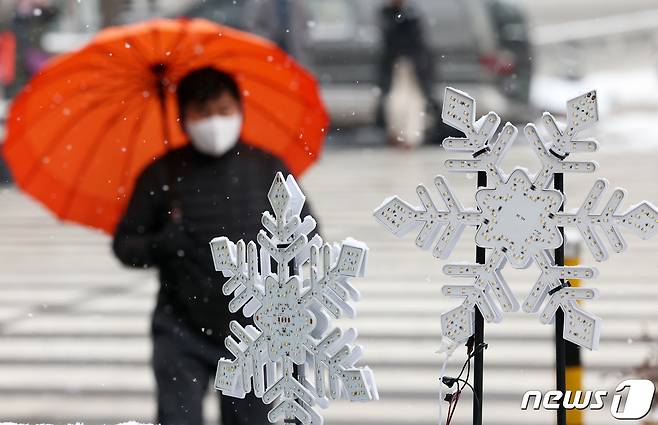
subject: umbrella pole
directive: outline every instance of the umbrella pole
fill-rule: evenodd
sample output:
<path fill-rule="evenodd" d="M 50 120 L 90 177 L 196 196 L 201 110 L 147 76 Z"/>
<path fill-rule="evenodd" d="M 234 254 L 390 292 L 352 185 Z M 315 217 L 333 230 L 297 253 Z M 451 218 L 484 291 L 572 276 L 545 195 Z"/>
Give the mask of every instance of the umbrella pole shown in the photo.
<path fill-rule="evenodd" d="M 161 112 L 161 126 L 163 142 L 166 152 L 172 151 L 171 136 L 169 126 L 169 114 L 166 102 L 166 85 L 164 77 L 164 73 L 166 68 L 164 64 L 155 64 L 152 69 L 158 79 L 157 88 L 157 94 Z M 179 223 L 182 219 L 182 212 L 180 198 L 178 195 L 176 187 L 175 164 L 169 164 L 168 174 L 168 178 L 170 210 L 169 213 L 172 221 Z"/>
<path fill-rule="evenodd" d="M 296 380 L 304 386 L 305 374 L 305 369 L 306 361 L 300 365 L 293 364 L 293 374 Z M 290 275 L 297 275 L 297 263 L 294 258 L 290 261 L 289 265 Z M 296 419 L 288 420 L 284 421 L 284 423 L 293 423 L 296 425 L 302 425 L 302 423 L 299 419 L 295 418 Z M 302 401 L 299 399 L 295 400 L 301 405 Z M 306 350 L 304 350 L 304 356 L 307 356 Z"/>
<path fill-rule="evenodd" d="M 155 64 L 152 69 L 158 79 L 157 88 L 157 94 L 161 111 L 161 118 L 163 142 L 167 150 L 171 150 L 170 139 L 170 134 L 168 124 L 168 117 L 169 119 L 166 103 L 166 86 L 163 75 L 165 70 L 165 64 Z"/>
<path fill-rule="evenodd" d="M 166 93 L 168 85 L 165 76 L 167 68 L 166 64 L 162 63 L 156 63 L 151 66 L 151 70 L 156 78 L 156 87 L 159 104 L 161 112 L 161 126 L 163 141 L 167 151 L 171 150 L 171 141 L 169 128 L 168 124 L 169 116 L 166 103 Z"/>
<path fill-rule="evenodd" d="M 303 384 L 305 377 L 305 362 L 300 365 L 293 363 L 293 375 L 297 381 Z M 292 276 L 297 275 L 297 261 L 293 258 L 288 264 L 288 269 L 289 271 L 288 276 Z M 283 423 L 286 424 L 291 424 L 300 425 L 302 424 L 300 420 L 294 417 L 290 418 L 284 418 Z M 290 244 L 278 244 L 276 248 L 287 248 Z M 277 268 L 277 263 L 272 260 L 272 266 Z M 302 401 L 300 399 L 296 399 L 296 403 L 302 404 Z M 306 355 L 306 352 L 303 354 Z"/>

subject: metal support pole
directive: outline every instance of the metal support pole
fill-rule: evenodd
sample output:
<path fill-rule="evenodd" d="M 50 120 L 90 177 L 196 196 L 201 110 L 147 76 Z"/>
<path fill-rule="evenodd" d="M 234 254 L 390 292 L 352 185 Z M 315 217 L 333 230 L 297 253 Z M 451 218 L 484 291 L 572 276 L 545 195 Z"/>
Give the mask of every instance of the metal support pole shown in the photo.
<path fill-rule="evenodd" d="M 298 382 L 302 383 L 305 378 L 305 364 L 299 365 L 293 363 L 293 375 Z M 297 275 L 297 265 L 294 257 L 288 264 L 289 276 Z M 283 424 L 289 424 L 302 425 L 301 421 L 296 418 L 287 418 L 283 420 Z M 280 248 L 287 248 L 290 244 L 278 244 L 277 247 Z M 272 263 L 273 268 L 277 266 L 277 265 L 273 260 Z M 296 401 L 301 404 L 302 401 L 298 399 Z"/>
<path fill-rule="evenodd" d="M 569 341 L 566 341 L 566 356 L 565 360 L 566 364 L 566 389 L 573 394 L 577 391 L 584 389 L 582 381 L 583 371 L 581 360 L 581 351 L 579 346 Z M 580 265 L 580 257 L 581 241 L 570 237 L 569 232 L 566 232 L 565 249 L 565 266 L 576 266 Z M 577 409 L 571 409 L 566 412 L 567 425 L 584 425 L 584 414 L 583 410 Z M 581 283 L 580 279 L 570 279 L 571 286 L 578 287 Z"/>
<path fill-rule="evenodd" d="M 559 307 L 555 315 L 555 342 L 556 364 L 555 372 L 556 374 L 556 389 L 564 395 L 566 391 L 566 345 L 563 336 L 564 312 Z M 561 246 L 555 250 L 555 264 L 558 266 L 564 266 L 564 228 L 559 226 L 559 230 L 563 238 L 563 242 Z M 556 173 L 554 176 L 554 188 L 564 195 L 564 177 L 562 173 Z M 557 425 L 566 425 L 566 410 L 563 405 L 562 400 L 560 400 L 560 406 L 557 411 Z M 560 211 L 564 211 L 564 204 L 560 206 Z M 563 280 L 560 284 L 564 284 Z"/>
<path fill-rule="evenodd" d="M 302 365 L 293 364 L 293 374 L 298 382 L 303 384 L 305 377 L 305 363 L 301 364 Z M 297 274 L 297 265 L 294 257 L 289 264 L 290 276 Z M 295 425 L 302 425 L 302 422 L 298 419 L 294 419 Z M 299 399 L 295 400 L 300 404 L 303 402 Z"/>
<path fill-rule="evenodd" d="M 475 352 L 474 359 L 474 377 L 473 385 L 474 389 L 473 406 L 473 425 L 482 425 L 483 386 L 483 366 L 484 350 L 482 346 L 484 342 L 484 319 L 480 311 L 476 307 L 475 312 L 474 335 L 474 348 Z M 483 264 L 486 262 L 486 248 L 476 247 L 476 263 Z M 486 187 L 487 183 L 487 173 L 479 170 L 477 180 L 477 188 Z"/>
<path fill-rule="evenodd" d="M 305 364 L 299 365 L 294 364 L 293 367 L 293 374 L 298 382 L 302 382 L 305 378 Z M 297 425 L 302 425 L 301 421 L 298 419 L 294 419 L 293 423 Z M 301 404 L 301 400 L 297 399 L 297 402 Z"/>

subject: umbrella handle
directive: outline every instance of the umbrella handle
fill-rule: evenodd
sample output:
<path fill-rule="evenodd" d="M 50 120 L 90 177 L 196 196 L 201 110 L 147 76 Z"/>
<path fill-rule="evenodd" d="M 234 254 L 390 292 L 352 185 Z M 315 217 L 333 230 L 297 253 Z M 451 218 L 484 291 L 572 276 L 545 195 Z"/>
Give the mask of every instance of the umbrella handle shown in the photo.
<path fill-rule="evenodd" d="M 152 70 L 158 80 L 157 87 L 158 98 L 160 103 L 163 141 L 168 152 L 172 149 L 168 122 L 169 116 L 166 101 L 166 84 L 164 76 L 166 69 L 166 65 L 162 63 L 152 65 Z M 171 220 L 175 223 L 181 223 L 183 218 L 183 213 L 180 200 L 176 191 L 175 173 L 176 164 L 170 164 L 169 171 L 171 207 L 170 216 Z"/>
<path fill-rule="evenodd" d="M 182 209 L 178 203 L 174 203 L 176 204 L 172 206 L 170 213 L 170 217 L 172 222 L 178 224 L 182 223 L 183 217 L 183 213 Z"/>

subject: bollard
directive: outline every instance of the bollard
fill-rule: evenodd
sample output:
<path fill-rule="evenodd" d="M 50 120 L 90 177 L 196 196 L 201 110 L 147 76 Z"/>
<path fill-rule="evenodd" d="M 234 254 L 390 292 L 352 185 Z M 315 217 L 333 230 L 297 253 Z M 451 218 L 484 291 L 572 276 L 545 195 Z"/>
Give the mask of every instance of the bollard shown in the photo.
<path fill-rule="evenodd" d="M 566 348 L 565 352 L 566 364 L 566 390 L 571 392 L 572 398 L 576 391 L 583 389 L 582 381 L 583 375 L 581 359 L 580 347 L 566 340 Z M 566 241 L 565 246 L 565 266 L 576 266 L 580 264 L 580 257 L 582 244 L 582 240 L 577 232 L 573 232 L 567 231 L 565 237 Z M 567 411 L 567 425 L 584 425 L 584 415 L 582 410 L 576 409 L 571 409 Z M 570 279 L 571 286 L 578 287 L 581 283 L 580 279 Z"/>

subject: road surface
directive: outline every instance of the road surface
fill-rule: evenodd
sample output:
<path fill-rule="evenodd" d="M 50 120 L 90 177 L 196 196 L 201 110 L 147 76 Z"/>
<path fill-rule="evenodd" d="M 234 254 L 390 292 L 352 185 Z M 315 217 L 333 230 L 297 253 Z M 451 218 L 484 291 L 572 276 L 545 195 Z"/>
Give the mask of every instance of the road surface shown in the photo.
<path fill-rule="evenodd" d="M 155 297 L 156 281 L 152 272 L 123 269 L 111 255 L 108 236 L 74 226 L 59 224 L 36 203 L 11 189 L 0 191 L 0 420 L 27 423 L 62 423 L 112 424 L 132 420 L 153 422 L 154 407 L 154 382 L 149 367 L 149 317 Z M 365 347 L 365 362 L 374 369 L 380 388 L 381 402 L 364 404 L 335 403 L 325 412 L 326 424 L 345 425 L 393 424 L 436 425 L 439 359 L 439 314 L 458 302 L 439 295 L 442 284 L 450 281 L 441 275 L 442 262 L 413 247 L 413 235 L 398 241 L 374 221 L 370 212 L 393 193 L 415 203 L 414 188 L 419 181 L 430 184 L 434 175 L 447 173 L 442 164 L 447 154 L 437 147 L 408 152 L 376 148 L 360 149 L 328 149 L 320 164 L 300 181 L 316 209 L 329 241 L 351 236 L 367 242 L 371 249 L 367 277 L 354 282 L 363 294 L 358 318 L 344 323 L 360 328 L 358 342 Z M 603 296 L 586 306 L 605 320 L 600 351 L 584 354 L 586 388 L 613 389 L 627 370 L 640 364 L 651 352 L 651 345 L 642 341 L 645 335 L 658 336 L 657 239 L 644 242 L 626 233 L 630 248 L 625 254 L 612 254 L 609 261 L 599 265 L 600 277 L 590 284 L 600 289 Z M 508 313 L 501 324 L 487 326 L 486 339 L 489 344 L 485 359 L 485 424 L 551 424 L 553 416 L 547 412 L 520 412 L 521 394 L 529 389 L 550 389 L 553 384 L 553 362 L 552 327 L 541 325 L 535 316 Z M 633 138 L 631 127 L 626 136 L 601 137 L 602 150 L 596 156 L 601 166 L 598 175 L 608 177 L 612 187 L 619 185 L 629 189 L 626 207 L 645 198 L 658 202 L 658 151 L 635 149 L 625 154 L 622 143 Z M 594 175 L 568 175 L 567 182 L 568 209 L 577 207 L 594 180 Z M 519 298 L 527 292 L 538 274 L 532 267 L 527 270 L 505 269 L 505 276 Z M 538 164 L 523 141 L 517 141 L 504 164 L 508 167 L 521 163 L 534 170 Z M 473 206 L 472 196 L 475 180 L 464 175 L 449 175 L 464 206 Z M 450 260 L 473 261 L 473 231 L 466 231 Z M 470 409 L 470 397 L 462 399 L 454 423 L 466 424 Z M 610 424 L 612 419 L 605 410 L 589 417 L 587 424 Z M 449 365 L 449 373 L 454 374 L 465 358 L 460 349 Z M 206 417 L 211 424 L 217 414 L 214 402 L 208 399 Z M 594 264 L 590 255 L 584 255 L 585 263 Z"/>

